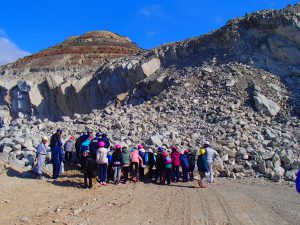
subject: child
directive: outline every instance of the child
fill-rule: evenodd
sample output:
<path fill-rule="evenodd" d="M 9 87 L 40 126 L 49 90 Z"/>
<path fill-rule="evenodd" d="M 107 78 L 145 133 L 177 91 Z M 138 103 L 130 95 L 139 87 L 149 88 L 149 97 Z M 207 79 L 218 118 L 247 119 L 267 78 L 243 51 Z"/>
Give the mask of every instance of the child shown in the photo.
<path fill-rule="evenodd" d="M 193 181 L 194 180 L 194 176 L 195 162 L 195 152 L 191 150 L 189 150 L 189 173 L 190 181 Z"/>
<path fill-rule="evenodd" d="M 171 180 L 172 164 L 172 160 L 170 156 L 170 153 L 165 153 L 165 164 L 164 179 L 163 183 L 165 183 L 165 181 L 167 181 L 167 185 L 170 185 Z"/>
<path fill-rule="evenodd" d="M 140 157 L 141 157 L 143 162 L 145 162 L 145 158 L 146 152 L 143 146 L 142 145 L 138 145 L 138 149 Z M 139 173 L 140 179 L 144 179 L 144 170 L 145 168 L 143 164 L 140 164 L 139 167 Z"/>
<path fill-rule="evenodd" d="M 84 151 L 82 155 L 82 162 L 84 177 L 84 187 L 86 190 L 87 186 L 90 190 L 92 187 L 92 183 L 93 171 L 95 167 L 95 162 L 91 155 L 89 151 Z"/>
<path fill-rule="evenodd" d="M 112 160 L 112 156 L 114 151 L 113 147 L 111 147 L 107 154 L 108 162 L 107 177 L 107 182 L 109 182 L 109 180 L 113 180 L 113 169 Z M 105 143 L 104 140 L 103 142 Z"/>
<path fill-rule="evenodd" d="M 189 152 L 188 150 L 184 150 L 183 154 L 181 154 L 180 159 L 182 167 L 183 178 L 183 182 L 188 182 L 188 178 L 189 164 L 188 156 Z"/>
<path fill-rule="evenodd" d="M 126 184 L 128 181 L 128 177 L 130 166 L 131 155 L 128 149 L 128 146 L 126 145 L 124 145 L 122 149 L 123 158 L 124 160 L 124 164 L 122 168 L 123 172 L 124 183 Z"/>
<path fill-rule="evenodd" d="M 102 185 L 106 186 L 108 184 L 106 183 L 107 173 L 108 159 L 107 157 L 108 149 L 104 148 L 105 144 L 103 141 L 100 141 L 98 145 L 99 147 L 97 150 L 96 157 L 96 161 L 99 166 L 99 177 L 100 185 Z"/>
<path fill-rule="evenodd" d="M 152 149 L 150 148 L 149 148 L 146 153 L 145 158 L 145 162 L 148 166 L 149 167 L 148 176 L 150 180 L 152 180 L 153 174 L 153 168 L 155 164 L 156 158 L 154 154 Z"/>
<path fill-rule="evenodd" d="M 112 159 L 112 164 L 114 171 L 114 180 L 115 184 L 119 184 L 120 182 L 121 173 L 121 169 L 124 163 L 123 155 L 121 150 L 122 148 L 120 144 L 116 144 L 114 154 L 113 152 Z"/>
<path fill-rule="evenodd" d="M 155 179 L 155 183 L 159 182 L 158 181 L 158 177 L 160 180 L 161 185 L 163 182 L 163 177 L 165 168 L 164 164 L 165 164 L 164 160 L 164 156 L 163 147 L 159 147 L 158 150 L 158 151 L 155 164 L 156 168 Z"/>
<path fill-rule="evenodd" d="M 180 163 L 180 153 L 177 149 L 177 146 L 173 146 L 171 147 L 172 151 L 171 155 L 172 163 L 172 182 L 178 182 L 179 180 L 180 175 L 179 171 Z"/>
<path fill-rule="evenodd" d="M 132 170 L 132 174 L 133 180 L 134 182 L 138 182 L 139 178 L 138 169 L 139 171 L 139 164 L 143 165 L 143 161 L 139 154 L 139 152 L 136 148 L 132 153 L 131 151 L 131 158 Z"/>
<path fill-rule="evenodd" d="M 200 177 L 200 179 L 198 183 L 200 188 L 205 187 L 205 185 L 203 183 L 203 178 L 205 177 L 205 173 L 208 172 L 208 167 L 206 155 L 205 156 L 206 151 L 203 147 L 202 149 L 200 149 L 199 155 L 197 161 L 197 165 Z"/>

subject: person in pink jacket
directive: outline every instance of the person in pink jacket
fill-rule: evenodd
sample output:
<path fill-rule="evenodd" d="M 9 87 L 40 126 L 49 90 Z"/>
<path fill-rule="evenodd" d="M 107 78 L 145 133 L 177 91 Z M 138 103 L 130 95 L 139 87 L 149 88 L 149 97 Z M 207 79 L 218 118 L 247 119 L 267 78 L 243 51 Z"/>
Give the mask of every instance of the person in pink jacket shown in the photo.
<path fill-rule="evenodd" d="M 179 175 L 180 159 L 180 153 L 177 148 L 177 146 L 173 146 L 171 147 L 172 151 L 171 155 L 172 165 L 172 182 L 179 182 L 180 174 Z"/>
<path fill-rule="evenodd" d="M 134 149 L 131 153 L 131 159 L 132 173 L 133 181 L 135 182 L 139 181 L 138 180 L 139 175 L 138 177 L 139 166 L 140 164 L 143 165 L 143 161 L 139 154 L 139 151 L 136 149 Z"/>

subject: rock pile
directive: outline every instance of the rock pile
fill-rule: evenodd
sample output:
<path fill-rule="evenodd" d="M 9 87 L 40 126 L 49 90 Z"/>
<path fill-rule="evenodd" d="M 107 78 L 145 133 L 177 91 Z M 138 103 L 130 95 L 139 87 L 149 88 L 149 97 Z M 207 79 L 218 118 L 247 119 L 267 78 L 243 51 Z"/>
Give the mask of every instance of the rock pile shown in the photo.
<path fill-rule="evenodd" d="M 1 111 L 6 124 L 1 130 L 0 144 L 3 148 L 2 158 L 21 165 L 30 165 L 35 155 L 35 149 L 41 136 L 52 134 L 58 126 L 64 129 L 65 138 L 71 135 L 77 135 L 88 128 L 96 131 L 100 130 L 108 134 L 113 143 L 121 142 L 129 145 L 143 143 L 148 146 L 154 146 L 179 144 L 183 148 L 199 149 L 204 140 L 209 140 L 220 155 L 215 167 L 218 176 L 224 176 L 233 178 L 247 176 L 262 175 L 275 181 L 286 180 L 294 180 L 300 162 L 299 153 L 300 122 L 297 117 L 300 104 L 299 79 L 300 64 L 297 60 L 300 30 L 299 23 L 299 4 L 276 11 L 262 11 L 228 22 L 226 26 L 209 34 L 181 42 L 168 44 L 145 52 L 112 60 L 99 67 L 95 73 L 77 77 L 65 77 L 58 74 L 48 73 L 40 80 L 30 79 L 26 81 L 17 79 L 9 80 L 5 75 L 1 81 Z"/>

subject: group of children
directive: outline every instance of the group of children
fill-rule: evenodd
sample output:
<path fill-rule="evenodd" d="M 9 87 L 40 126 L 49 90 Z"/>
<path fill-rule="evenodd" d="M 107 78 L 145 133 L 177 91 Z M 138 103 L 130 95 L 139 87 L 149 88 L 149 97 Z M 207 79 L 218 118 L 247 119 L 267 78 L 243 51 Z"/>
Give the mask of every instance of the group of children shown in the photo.
<path fill-rule="evenodd" d="M 130 148 L 125 144 L 122 145 L 118 144 L 112 147 L 108 138 L 105 134 L 98 132 L 94 138 L 90 129 L 75 140 L 73 135 L 63 145 L 61 139 L 62 130 L 58 129 L 56 133 L 51 136 L 50 145 L 52 155 L 53 171 L 53 178 L 57 180 L 62 162 L 80 164 L 82 170 L 84 175 L 84 188 L 92 188 L 92 178 L 98 175 L 99 185 L 107 186 L 108 181 L 113 181 L 114 184 L 125 183 L 130 179 L 135 183 L 146 178 L 158 184 L 169 184 L 172 182 L 179 182 L 181 178 L 183 182 L 194 181 L 194 172 L 196 164 L 201 178 L 199 182 L 200 188 L 205 186 L 202 181 L 206 173 L 209 172 L 209 182 L 213 182 L 212 164 L 214 157 L 218 154 L 210 146 L 208 142 L 205 142 L 203 148 L 199 152 L 188 150 L 182 150 L 177 146 L 171 146 L 170 149 L 163 147 L 158 147 L 157 152 L 150 148 L 145 149 L 141 144 Z M 47 137 L 43 137 L 38 149 L 37 154 L 38 159 L 35 172 L 37 178 L 42 179 L 42 167 L 46 157 L 47 151 Z M 198 155 L 197 162 L 196 161 L 196 155 Z M 147 173 L 145 175 L 145 168 Z"/>
<path fill-rule="evenodd" d="M 114 148 L 105 148 L 105 143 L 100 140 L 95 156 L 95 161 L 93 158 L 93 154 L 88 150 L 83 151 L 81 163 L 84 175 L 84 188 L 92 188 L 92 183 L 93 171 L 95 170 L 99 171 L 98 175 L 99 185 L 106 186 L 109 179 L 116 184 L 123 183 L 127 183 L 130 177 L 133 182 L 137 182 L 146 178 L 158 184 L 166 184 L 170 185 L 171 182 L 179 182 L 181 177 L 180 174 L 180 166 L 182 173 L 182 182 L 194 181 L 195 159 L 195 151 L 185 150 L 182 153 L 177 146 L 172 146 L 170 150 L 165 147 L 159 147 L 156 154 L 150 147 L 146 151 L 143 146 L 139 145 L 130 149 L 127 145 L 116 144 Z M 201 178 L 199 182 L 200 187 L 204 187 L 202 180 L 205 176 L 205 172 L 209 172 L 206 156 L 206 151 L 204 148 L 199 151 L 199 155 L 197 161 L 197 165 Z M 145 168 L 148 168 L 147 174 L 145 174 Z"/>

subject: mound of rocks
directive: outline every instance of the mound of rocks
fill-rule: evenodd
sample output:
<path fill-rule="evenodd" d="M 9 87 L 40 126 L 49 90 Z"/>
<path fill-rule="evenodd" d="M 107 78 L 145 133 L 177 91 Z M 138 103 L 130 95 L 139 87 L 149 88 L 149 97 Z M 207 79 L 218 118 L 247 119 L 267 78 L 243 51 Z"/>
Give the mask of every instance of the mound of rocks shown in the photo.
<path fill-rule="evenodd" d="M 161 46 L 151 50 L 112 60 L 100 65 L 98 69 L 91 73 L 86 72 L 80 76 L 62 76 L 58 73 L 46 72 L 41 79 L 11 80 L 5 73 L 0 83 L 0 110 L 5 126 L 0 130 L 3 134 L 0 139 L 2 150 L 1 157 L 13 163 L 25 166 L 30 166 L 35 155 L 35 149 L 41 136 L 45 135 L 49 136 L 59 127 L 63 128 L 65 140 L 70 135 L 77 135 L 88 128 L 96 131 L 100 130 L 108 134 L 113 143 L 125 143 L 132 146 L 142 142 L 148 146 L 172 145 L 177 143 L 182 148 L 199 149 L 204 140 L 209 140 L 220 155 L 215 165 L 216 175 L 234 178 L 248 176 L 264 176 L 275 181 L 286 180 L 294 180 L 299 163 L 299 108 L 300 104 L 299 79 L 300 64 L 298 55 L 300 27 L 298 26 L 300 5 L 296 4 L 281 10 L 270 10 L 257 12 L 229 22 L 222 28 L 203 36 Z M 79 41 L 93 41 L 97 34 L 91 33 Z"/>

